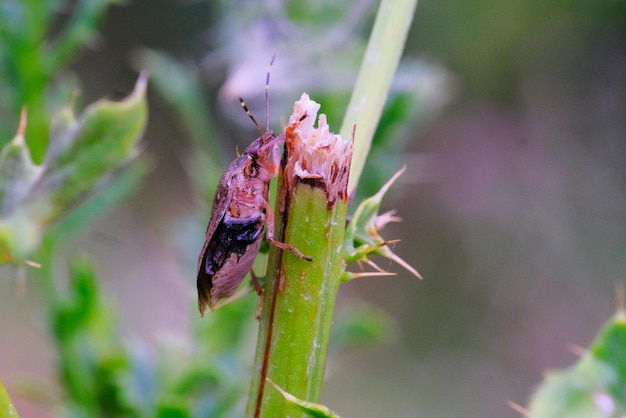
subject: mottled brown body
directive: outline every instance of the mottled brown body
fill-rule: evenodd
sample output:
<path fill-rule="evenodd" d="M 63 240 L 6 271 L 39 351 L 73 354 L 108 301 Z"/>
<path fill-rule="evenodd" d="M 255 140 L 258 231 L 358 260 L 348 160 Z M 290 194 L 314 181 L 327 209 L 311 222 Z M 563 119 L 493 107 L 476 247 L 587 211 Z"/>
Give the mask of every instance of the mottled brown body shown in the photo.
<path fill-rule="evenodd" d="M 279 143 L 284 137 L 275 137 L 272 131 L 267 131 L 246 148 L 242 155 L 232 162 L 222 177 L 215 193 L 213 207 L 204 245 L 199 257 L 197 282 L 199 311 L 203 315 L 209 306 L 212 310 L 219 300 L 233 295 L 245 276 L 251 269 L 261 244 L 265 225 L 268 224 L 268 240 L 274 243 L 273 236 L 273 216 L 268 204 L 269 181 L 278 174 L 279 154 Z"/>

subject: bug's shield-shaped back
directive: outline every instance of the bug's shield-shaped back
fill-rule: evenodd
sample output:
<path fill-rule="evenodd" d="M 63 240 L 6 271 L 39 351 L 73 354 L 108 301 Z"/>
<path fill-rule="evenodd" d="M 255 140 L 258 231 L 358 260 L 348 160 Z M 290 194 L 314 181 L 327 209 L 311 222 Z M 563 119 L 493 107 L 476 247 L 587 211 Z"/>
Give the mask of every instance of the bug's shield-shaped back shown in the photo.
<path fill-rule="evenodd" d="M 198 306 L 202 316 L 208 308 L 214 309 L 218 301 L 233 295 L 245 276 L 250 270 L 261 245 L 264 222 L 263 212 L 257 209 L 255 198 L 265 200 L 261 188 L 249 186 L 246 175 L 246 168 L 255 158 L 246 152 L 233 162 L 221 178 L 214 197 L 214 203 L 206 235 L 206 239 L 198 260 L 197 288 L 198 292 Z M 242 194 L 253 201 L 241 201 Z M 261 192 L 260 196 L 253 193 L 252 189 Z M 242 211 L 247 207 L 247 215 Z M 251 193 L 250 197 L 245 193 Z"/>

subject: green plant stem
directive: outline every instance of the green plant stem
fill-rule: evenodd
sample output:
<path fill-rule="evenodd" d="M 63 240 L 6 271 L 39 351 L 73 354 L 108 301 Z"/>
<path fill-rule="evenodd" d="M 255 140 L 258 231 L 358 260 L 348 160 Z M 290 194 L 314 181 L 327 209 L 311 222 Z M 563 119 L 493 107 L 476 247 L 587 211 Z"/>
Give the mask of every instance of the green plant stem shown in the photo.
<path fill-rule="evenodd" d="M 304 413 L 296 411 L 283 398 L 281 394 L 267 383 L 268 378 L 291 395 L 303 400 L 317 402 L 321 391 L 333 312 L 341 274 L 345 271 L 342 254 L 347 208 L 347 200 L 329 198 L 323 188 L 296 182 L 291 191 L 280 188 L 277 215 L 275 229 L 276 239 L 293 245 L 304 254 L 314 257 L 312 262 L 300 259 L 288 251 L 270 250 L 255 362 L 246 412 L 246 417 L 302 417 Z M 344 139 L 351 138 L 353 126 L 356 121 L 355 152 L 346 197 L 353 192 L 363 169 L 370 145 L 397 68 L 417 2 L 417 0 L 382 0 L 358 78 L 340 133 Z"/>
<path fill-rule="evenodd" d="M 343 138 L 350 138 L 353 125 L 357 124 L 355 137 L 354 152 L 348 188 L 348 194 L 352 196 L 364 167 L 377 126 L 395 73 L 397 69 L 417 4 L 417 0 L 381 0 L 376 18 L 356 83 L 341 127 L 340 134 Z"/>
<path fill-rule="evenodd" d="M 284 229 L 284 239 L 315 260 L 309 262 L 298 258 L 289 251 L 271 251 L 257 346 L 255 366 L 247 410 L 247 417 L 303 417 L 303 413 L 291 408 L 278 391 L 266 382 L 267 377 L 296 397 L 314 402 L 318 400 L 322 385 L 333 311 L 341 273 L 344 267 L 341 258 L 347 203 L 339 200 L 330 206 L 324 190 L 299 182 L 287 203 L 288 218 L 284 224 L 277 221 L 276 230 Z"/>

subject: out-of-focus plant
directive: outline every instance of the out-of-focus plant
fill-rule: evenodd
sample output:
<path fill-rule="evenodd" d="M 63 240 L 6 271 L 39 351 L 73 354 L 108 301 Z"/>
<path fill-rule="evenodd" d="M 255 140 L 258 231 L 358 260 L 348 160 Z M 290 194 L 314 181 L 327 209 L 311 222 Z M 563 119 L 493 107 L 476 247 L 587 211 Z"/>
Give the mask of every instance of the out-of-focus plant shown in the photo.
<path fill-rule="evenodd" d="M 66 67 L 79 49 L 95 36 L 99 21 L 111 1 L 75 1 L 68 16 L 58 14 L 67 5 L 59 1 L 32 2 L 6 1 L 0 7 L 0 186 L 0 263 L 5 271 L 17 272 L 16 277 L 23 277 L 27 264 L 38 267 L 28 271 L 33 278 L 26 285 L 41 287 L 42 317 L 49 318 L 50 330 L 58 350 L 58 370 L 64 403 L 54 406 L 69 416 L 102 416 L 133 411 L 130 393 L 124 389 L 131 365 L 128 352 L 115 337 L 115 322 L 99 295 L 92 272 L 85 261 L 73 264 L 69 288 L 65 290 L 66 280 L 56 270 L 56 248 L 74 232 L 87 226 L 132 190 L 146 171 L 146 165 L 137 158 L 140 154 L 139 141 L 147 123 L 147 73 L 140 76 L 132 93 L 120 102 L 101 100 L 89 106 L 77 116 L 74 112 L 76 93 L 73 77 L 66 72 Z"/>
<path fill-rule="evenodd" d="M 550 418 L 557 417 L 586 418 L 592 417 L 603 418 L 623 417 L 626 411 L 626 314 L 622 307 L 602 328 L 588 350 L 579 349 L 582 355 L 576 364 L 566 369 L 548 371 L 544 380 L 536 390 L 531 399 L 525 415 L 530 418 Z"/>
<path fill-rule="evenodd" d="M 15 123 L 22 107 L 28 108 L 29 120 L 25 135 L 34 162 L 39 165 L 43 160 L 50 134 L 52 116 L 66 102 L 69 90 L 73 88 L 72 78 L 64 71 L 78 50 L 94 39 L 100 22 L 108 6 L 117 2 L 116 0 L 101 0 L 79 1 L 66 8 L 68 3 L 61 1 L 35 1 L 5 0 L 0 7 L 0 146 L 6 145 L 14 130 Z"/>
<path fill-rule="evenodd" d="M 26 109 L 22 114 L 22 120 L 17 134 L 0 152 L 0 254 L 4 254 L 3 262 L 23 261 L 36 250 L 49 226 L 67 214 L 101 186 L 104 182 L 136 157 L 138 152 L 137 143 L 145 126 L 147 115 L 145 96 L 147 80 L 145 74 L 139 80 L 133 94 L 124 101 L 117 103 L 104 100 L 90 106 L 78 119 L 73 115 L 71 102 L 62 110 L 53 121 L 44 163 L 35 165 L 25 140 L 27 121 Z"/>
<path fill-rule="evenodd" d="M 0 381 L 0 415 L 4 417 L 12 417 L 19 418 L 17 412 L 12 404 L 10 399 L 3 385 Z"/>
<path fill-rule="evenodd" d="M 77 119 L 73 110 L 76 95 L 74 78 L 65 69 L 78 50 L 95 37 L 98 25 L 108 6 L 114 2 L 109 0 L 77 1 L 68 10 L 62 1 L 26 2 L 8 0 L 0 5 L 0 264 L 12 262 L 21 263 L 34 253 L 47 230 L 54 222 L 68 215 L 138 155 L 137 142 L 145 126 L 146 118 L 145 90 L 147 81 L 145 75 L 138 83 L 134 94 L 122 103 L 102 101 L 90 107 Z M 141 169 L 135 168 L 135 177 L 139 178 Z"/>

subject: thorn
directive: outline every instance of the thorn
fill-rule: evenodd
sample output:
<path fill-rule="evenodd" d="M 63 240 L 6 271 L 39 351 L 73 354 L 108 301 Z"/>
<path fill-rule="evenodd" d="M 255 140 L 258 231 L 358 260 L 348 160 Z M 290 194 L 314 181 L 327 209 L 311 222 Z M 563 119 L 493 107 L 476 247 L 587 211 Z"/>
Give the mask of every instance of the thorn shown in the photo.
<path fill-rule="evenodd" d="M 139 95 L 143 95 L 145 92 L 147 88 L 148 83 L 149 73 L 147 70 L 142 70 L 139 75 L 139 76 L 135 85 L 134 91 L 130 94 L 134 95 L 136 94 Z"/>
<path fill-rule="evenodd" d="M 625 291 L 623 283 L 620 282 L 615 285 L 616 313 L 619 315 L 626 315 Z"/>
<path fill-rule="evenodd" d="M 376 244 L 367 246 L 366 249 L 365 254 L 373 253 L 375 251 L 386 246 L 392 245 L 397 243 L 401 241 L 400 239 L 395 239 L 393 240 L 383 241 Z"/>
<path fill-rule="evenodd" d="M 400 239 L 395 239 L 391 240 L 388 240 L 384 241 L 380 247 L 385 246 L 389 246 L 393 244 L 395 244 L 401 241 Z"/>
<path fill-rule="evenodd" d="M 570 343 L 566 345 L 567 350 L 580 357 L 583 357 L 588 351 L 587 349 L 579 345 Z"/>
<path fill-rule="evenodd" d="M 510 408 L 526 417 L 529 415 L 529 411 L 520 405 L 516 403 L 511 401 L 507 401 L 507 404 Z"/>
<path fill-rule="evenodd" d="M 31 260 L 25 260 L 24 263 L 29 266 L 35 268 L 41 268 L 42 266 L 41 264 Z"/>
<path fill-rule="evenodd" d="M 420 273 L 402 259 L 395 254 L 392 253 L 389 257 L 391 259 L 401 266 L 403 267 L 417 277 L 418 279 L 423 280 L 423 278 Z"/>
<path fill-rule="evenodd" d="M 364 262 L 369 265 L 377 271 L 379 272 L 386 273 L 386 271 L 381 268 L 371 260 L 367 258 L 364 258 L 363 261 Z"/>
<path fill-rule="evenodd" d="M 355 273 L 351 273 L 350 278 L 346 281 L 360 278 L 369 277 L 377 277 L 390 276 L 394 276 L 398 274 L 393 272 L 388 272 L 382 271 L 384 272 L 367 272 Z"/>
<path fill-rule="evenodd" d="M 20 120 L 18 129 L 17 134 L 18 136 L 23 138 L 24 137 L 27 125 L 27 107 L 23 106 L 21 110 L 20 116 Z"/>

